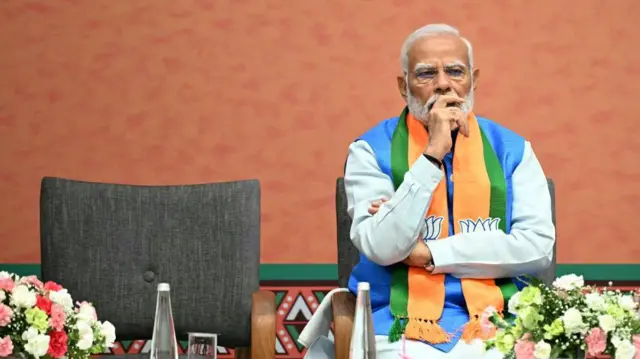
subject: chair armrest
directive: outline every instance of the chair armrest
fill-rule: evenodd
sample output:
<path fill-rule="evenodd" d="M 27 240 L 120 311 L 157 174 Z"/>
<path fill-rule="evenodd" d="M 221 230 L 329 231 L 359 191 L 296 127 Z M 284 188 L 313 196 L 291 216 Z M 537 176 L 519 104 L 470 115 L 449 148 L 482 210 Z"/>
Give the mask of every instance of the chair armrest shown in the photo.
<path fill-rule="evenodd" d="M 338 359 L 348 359 L 355 311 L 356 298 L 351 292 L 337 292 L 332 297 L 332 306 L 334 330 L 335 358 Z"/>
<path fill-rule="evenodd" d="M 265 291 L 259 290 L 252 295 L 251 330 L 251 358 L 256 359 L 275 358 L 276 316 L 276 303 L 275 294 L 270 291 Z"/>

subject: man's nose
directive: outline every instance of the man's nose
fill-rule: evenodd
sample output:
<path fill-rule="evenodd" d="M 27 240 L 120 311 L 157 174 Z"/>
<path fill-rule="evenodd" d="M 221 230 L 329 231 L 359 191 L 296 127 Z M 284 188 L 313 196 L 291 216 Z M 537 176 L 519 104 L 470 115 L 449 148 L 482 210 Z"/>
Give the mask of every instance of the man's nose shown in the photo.
<path fill-rule="evenodd" d="M 436 79 L 436 91 L 440 93 L 444 94 L 450 91 L 451 89 L 451 85 L 449 77 L 442 71 L 439 71 L 437 76 Z"/>

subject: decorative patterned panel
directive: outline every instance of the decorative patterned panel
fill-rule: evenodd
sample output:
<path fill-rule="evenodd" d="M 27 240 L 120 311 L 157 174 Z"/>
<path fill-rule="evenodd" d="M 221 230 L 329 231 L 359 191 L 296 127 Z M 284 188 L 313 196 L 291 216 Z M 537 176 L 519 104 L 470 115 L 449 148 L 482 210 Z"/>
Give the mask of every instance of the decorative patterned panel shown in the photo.
<path fill-rule="evenodd" d="M 299 335 L 326 294 L 335 287 L 327 286 L 302 286 L 296 287 L 282 285 L 284 286 L 274 286 L 262 287 L 262 289 L 273 291 L 276 295 L 277 310 L 276 335 L 276 358 L 285 358 L 289 359 L 300 358 L 304 357 L 305 349 L 297 341 Z M 149 352 L 151 340 L 135 340 L 119 342 L 107 354 L 133 354 Z M 218 358 L 234 358 L 234 351 L 230 348 L 218 347 Z M 180 353 L 186 353 L 187 342 L 180 342 Z"/>

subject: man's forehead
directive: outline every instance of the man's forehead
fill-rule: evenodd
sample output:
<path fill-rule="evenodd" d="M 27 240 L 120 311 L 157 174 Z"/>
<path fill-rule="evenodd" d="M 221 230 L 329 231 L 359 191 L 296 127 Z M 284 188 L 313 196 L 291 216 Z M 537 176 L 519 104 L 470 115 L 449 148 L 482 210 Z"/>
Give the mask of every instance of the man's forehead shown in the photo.
<path fill-rule="evenodd" d="M 440 66 L 457 62 L 469 65 L 468 50 L 466 45 L 462 39 L 454 35 L 444 34 L 442 35 L 436 35 L 426 36 L 416 40 L 409 50 L 409 60 L 411 67 L 418 63 Z"/>

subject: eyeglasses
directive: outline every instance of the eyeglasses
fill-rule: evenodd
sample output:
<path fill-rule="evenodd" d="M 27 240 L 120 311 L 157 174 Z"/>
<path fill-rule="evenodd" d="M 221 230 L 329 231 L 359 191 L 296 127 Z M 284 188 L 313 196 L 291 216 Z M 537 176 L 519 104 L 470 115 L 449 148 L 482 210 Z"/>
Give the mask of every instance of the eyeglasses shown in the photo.
<path fill-rule="evenodd" d="M 441 68 L 437 68 L 432 66 L 418 66 L 414 72 L 414 76 L 416 80 L 419 84 L 426 84 L 432 82 L 440 76 L 442 70 L 442 74 L 451 80 L 456 82 L 465 80 L 469 73 L 466 67 L 462 65 L 447 65 Z"/>

